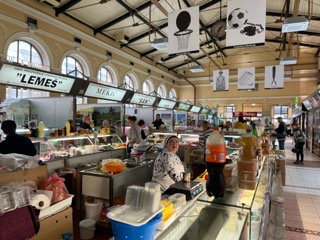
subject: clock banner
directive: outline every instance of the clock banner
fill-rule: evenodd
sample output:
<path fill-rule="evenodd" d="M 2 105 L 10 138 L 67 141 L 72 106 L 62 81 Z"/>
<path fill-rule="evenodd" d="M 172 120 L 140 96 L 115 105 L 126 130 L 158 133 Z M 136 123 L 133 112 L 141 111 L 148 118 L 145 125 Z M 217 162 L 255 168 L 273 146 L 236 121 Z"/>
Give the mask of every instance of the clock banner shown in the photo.
<path fill-rule="evenodd" d="M 238 90 L 251 90 L 255 89 L 255 68 L 253 67 L 249 67 L 251 68 L 239 68 L 238 71 Z"/>
<path fill-rule="evenodd" d="M 175 55 L 185 53 L 192 53 L 199 52 L 200 45 L 199 36 L 199 6 L 193 7 L 169 13 L 168 18 L 168 35 L 169 51 L 169 55 Z"/>
<path fill-rule="evenodd" d="M 212 81 L 213 87 L 213 91 L 228 91 L 229 89 L 229 69 L 225 69 L 227 70 L 219 70 L 213 71 L 213 83 Z"/>
<path fill-rule="evenodd" d="M 266 10 L 266 0 L 228 0 L 227 15 L 227 23 L 226 46 L 237 46 L 256 45 L 260 45 L 264 44 L 265 40 Z"/>
<path fill-rule="evenodd" d="M 273 66 L 265 66 L 265 89 L 273 89 L 277 88 L 282 89 L 284 86 L 284 65 L 277 65 Z"/>

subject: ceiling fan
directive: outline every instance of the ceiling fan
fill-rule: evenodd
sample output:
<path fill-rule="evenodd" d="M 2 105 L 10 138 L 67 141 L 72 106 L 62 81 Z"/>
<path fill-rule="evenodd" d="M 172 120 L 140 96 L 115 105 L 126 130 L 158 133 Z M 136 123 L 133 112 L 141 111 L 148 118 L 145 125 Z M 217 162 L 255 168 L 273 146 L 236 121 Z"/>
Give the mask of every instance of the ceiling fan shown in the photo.
<path fill-rule="evenodd" d="M 88 7 L 100 4 L 104 4 L 112 0 L 101 0 L 98 2 L 94 3 L 83 6 L 78 7 L 66 10 L 66 12 L 71 11 L 77 10 Z"/>

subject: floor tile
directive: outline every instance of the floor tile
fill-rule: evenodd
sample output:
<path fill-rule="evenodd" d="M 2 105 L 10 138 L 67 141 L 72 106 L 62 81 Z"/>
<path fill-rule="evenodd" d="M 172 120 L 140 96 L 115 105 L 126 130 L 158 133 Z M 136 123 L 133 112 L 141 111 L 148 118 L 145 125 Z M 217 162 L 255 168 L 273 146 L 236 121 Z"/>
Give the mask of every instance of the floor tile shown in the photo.
<path fill-rule="evenodd" d="M 305 238 L 305 234 L 303 233 L 296 232 L 292 231 L 286 231 L 286 240 L 303 240 L 307 239 Z"/>

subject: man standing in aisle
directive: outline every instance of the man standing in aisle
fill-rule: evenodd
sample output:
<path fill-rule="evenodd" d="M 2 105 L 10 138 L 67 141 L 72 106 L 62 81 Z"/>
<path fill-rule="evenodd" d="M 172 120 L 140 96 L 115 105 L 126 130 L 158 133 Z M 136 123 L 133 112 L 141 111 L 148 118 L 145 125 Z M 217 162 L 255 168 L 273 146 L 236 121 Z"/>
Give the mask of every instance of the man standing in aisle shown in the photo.
<path fill-rule="evenodd" d="M 287 133 L 286 135 L 286 124 L 283 122 L 282 117 L 278 117 L 277 119 L 279 124 L 278 128 L 275 129 L 276 134 L 277 132 L 277 137 L 279 145 L 279 150 L 284 150 L 286 137 Z"/>
<path fill-rule="evenodd" d="M 157 130 L 159 130 L 160 126 L 164 124 L 164 123 L 160 117 L 160 114 L 156 114 L 156 118 L 154 122 L 152 122 L 152 123 Z"/>

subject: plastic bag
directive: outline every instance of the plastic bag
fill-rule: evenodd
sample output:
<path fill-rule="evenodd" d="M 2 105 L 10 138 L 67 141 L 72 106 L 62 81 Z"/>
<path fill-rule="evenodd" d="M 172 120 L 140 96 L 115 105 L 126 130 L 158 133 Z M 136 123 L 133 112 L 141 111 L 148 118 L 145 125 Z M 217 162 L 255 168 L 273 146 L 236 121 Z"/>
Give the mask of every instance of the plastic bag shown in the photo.
<path fill-rule="evenodd" d="M 69 197 L 69 194 L 67 189 L 64 183 L 65 179 L 58 176 L 55 172 L 52 176 L 47 179 L 41 184 L 40 189 L 43 190 L 53 191 L 53 195 L 51 201 L 52 204 L 56 203 L 65 199 Z"/>

